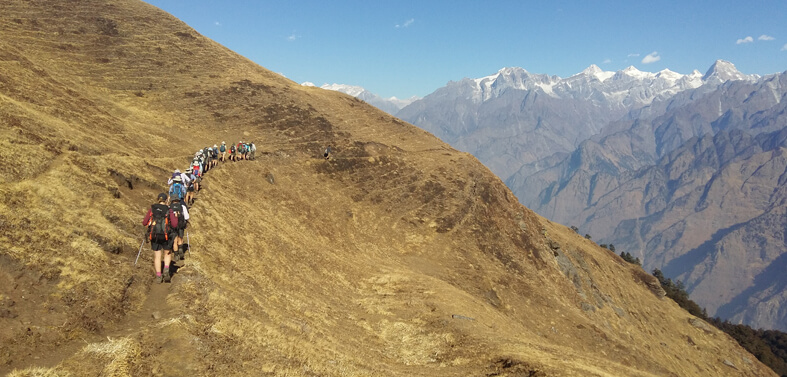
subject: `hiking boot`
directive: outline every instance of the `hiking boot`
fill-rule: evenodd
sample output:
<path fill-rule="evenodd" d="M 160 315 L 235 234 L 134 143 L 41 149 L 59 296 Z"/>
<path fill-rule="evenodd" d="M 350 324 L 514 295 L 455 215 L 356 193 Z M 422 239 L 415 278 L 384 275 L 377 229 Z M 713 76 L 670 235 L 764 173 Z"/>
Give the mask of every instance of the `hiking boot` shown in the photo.
<path fill-rule="evenodd" d="M 163 279 L 163 276 L 161 275 L 156 275 L 154 278 L 156 283 L 162 283 Z"/>
<path fill-rule="evenodd" d="M 165 268 L 162 273 L 163 281 L 168 283 L 171 282 L 171 278 L 169 268 Z"/>

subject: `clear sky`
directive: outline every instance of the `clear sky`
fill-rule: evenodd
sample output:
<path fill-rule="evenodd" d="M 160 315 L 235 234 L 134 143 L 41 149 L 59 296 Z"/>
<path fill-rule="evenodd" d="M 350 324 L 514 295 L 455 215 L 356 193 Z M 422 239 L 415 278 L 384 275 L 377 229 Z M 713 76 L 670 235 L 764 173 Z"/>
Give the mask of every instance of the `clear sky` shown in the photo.
<path fill-rule="evenodd" d="M 505 67 L 521 67 L 530 72 L 568 77 L 594 64 L 607 71 L 616 71 L 632 65 L 643 71 L 656 72 L 666 68 L 685 75 L 696 69 L 703 73 L 718 59 L 730 61 L 743 73 L 763 75 L 787 70 L 787 0 L 738 1 L 732 0 L 702 1 L 597 1 L 407 0 L 387 1 L 299 0 L 146 0 L 185 22 L 202 34 L 271 70 L 280 73 L 297 82 L 330 83 L 357 85 L 384 97 L 425 96 L 450 81 L 488 76 Z"/>

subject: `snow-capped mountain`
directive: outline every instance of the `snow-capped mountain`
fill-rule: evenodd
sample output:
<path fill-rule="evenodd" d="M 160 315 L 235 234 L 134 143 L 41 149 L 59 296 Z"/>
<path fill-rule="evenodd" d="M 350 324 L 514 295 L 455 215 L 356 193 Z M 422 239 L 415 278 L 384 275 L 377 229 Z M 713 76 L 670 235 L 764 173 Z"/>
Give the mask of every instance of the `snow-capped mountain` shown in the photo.
<path fill-rule="evenodd" d="M 343 84 L 328 84 L 326 83 L 319 87 L 323 89 L 337 91 L 347 94 L 360 99 L 392 115 L 411 103 L 421 98 L 420 97 L 414 96 L 408 99 L 400 99 L 396 97 L 384 98 L 377 95 L 367 90 L 363 87 Z M 310 82 L 305 82 L 300 85 L 307 86 L 317 86 Z"/>
<path fill-rule="evenodd" d="M 616 72 L 605 71 L 594 65 L 568 78 L 532 73 L 518 67 L 504 68 L 489 76 L 452 82 L 402 109 L 395 115 L 433 133 L 455 147 L 476 155 L 504 180 L 524 165 L 549 156 L 557 152 L 571 152 L 584 140 L 600 133 L 620 119 L 641 117 L 665 110 L 659 104 L 666 103 L 680 93 L 693 90 L 712 91 L 725 82 L 738 80 L 756 81 L 760 76 L 741 74 L 732 63 L 719 60 L 704 75 L 696 70 L 685 75 L 667 69 L 654 73 L 641 71 L 632 66 Z"/>
<path fill-rule="evenodd" d="M 532 74 L 519 67 L 504 68 L 492 75 L 475 79 L 466 79 L 454 84 L 469 85 L 472 89 L 472 98 L 474 102 L 483 102 L 497 97 L 506 90 L 540 90 L 551 97 L 561 99 L 587 99 L 596 102 L 607 102 L 614 107 L 621 105 L 645 105 L 657 99 L 671 96 L 678 92 L 699 87 L 706 80 L 699 71 L 684 75 L 666 69 L 657 73 L 643 72 L 632 66 L 617 72 L 604 71 L 594 64 L 581 72 L 567 78 L 542 74 Z M 735 79 L 745 79 L 750 78 L 739 73 L 731 63 L 720 62 L 713 66 L 719 65 L 720 71 L 712 77 L 722 77 L 726 80 Z M 706 76 L 711 77 L 711 71 L 716 72 L 712 68 Z"/>

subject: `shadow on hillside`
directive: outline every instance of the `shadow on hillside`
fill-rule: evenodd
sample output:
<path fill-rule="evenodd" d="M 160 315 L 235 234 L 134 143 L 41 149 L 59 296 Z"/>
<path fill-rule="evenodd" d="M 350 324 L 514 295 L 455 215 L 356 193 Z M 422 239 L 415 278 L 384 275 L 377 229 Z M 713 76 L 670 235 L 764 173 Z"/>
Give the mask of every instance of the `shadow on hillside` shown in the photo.
<path fill-rule="evenodd" d="M 755 278 L 752 286 L 751 286 L 736 296 L 728 303 L 718 308 L 716 315 L 722 318 L 730 318 L 736 314 L 745 313 L 744 308 L 752 308 L 755 307 L 748 302 L 751 296 L 759 292 L 763 292 L 767 289 L 772 292 L 776 293 L 783 292 L 787 287 L 787 274 L 784 273 L 787 271 L 787 253 L 782 253 L 759 274 Z"/>
<path fill-rule="evenodd" d="M 676 278 L 690 271 L 704 260 L 715 252 L 715 245 L 729 234 L 745 226 L 748 223 L 740 223 L 724 229 L 721 229 L 714 233 L 712 237 L 696 248 L 691 250 L 683 255 L 670 261 L 662 270 L 666 277 Z M 690 292 L 692 287 L 686 286 L 687 290 Z"/>

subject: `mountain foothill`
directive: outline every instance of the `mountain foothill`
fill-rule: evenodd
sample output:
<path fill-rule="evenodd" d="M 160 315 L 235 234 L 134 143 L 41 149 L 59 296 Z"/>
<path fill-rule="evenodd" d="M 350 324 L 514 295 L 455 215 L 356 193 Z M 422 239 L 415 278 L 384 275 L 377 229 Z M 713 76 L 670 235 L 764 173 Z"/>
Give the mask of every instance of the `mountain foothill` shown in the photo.
<path fill-rule="evenodd" d="M 658 279 L 560 223 L 546 219 L 521 204 L 502 180 L 470 154 L 457 150 L 427 132 L 345 94 L 297 84 L 212 41 L 169 14 L 138 0 L 0 1 L 0 227 L 0 374 L 12 376 L 771 376 L 777 375 L 724 333 L 667 299 Z M 142 219 L 174 170 L 186 167 L 195 151 L 210 145 L 243 140 L 257 145 L 256 160 L 224 163 L 207 172 L 189 213 L 188 252 L 167 284 L 156 281 Z M 756 170 L 752 157 L 764 165 L 769 142 L 729 129 L 729 152 L 705 148 L 720 166 L 743 164 Z M 524 102 L 555 105 L 543 110 L 540 137 L 561 143 L 565 157 L 588 136 L 608 128 L 599 121 L 572 139 L 545 132 L 557 124 L 546 115 L 558 111 L 559 100 L 541 91 Z M 752 218 L 725 236 L 774 219 L 780 213 L 763 202 L 765 179 L 748 196 L 764 213 L 740 213 Z M 687 172 L 694 161 L 673 151 L 650 155 L 654 163 L 670 155 Z M 538 149 L 529 159 L 559 166 L 561 159 Z M 512 104 L 516 95 L 490 83 L 488 88 Z M 502 161 L 509 176 L 521 169 L 511 161 Z M 576 99 L 577 113 L 597 114 Z M 753 113 L 734 113 L 729 119 L 752 119 Z M 465 130 L 480 130 L 476 124 L 467 123 Z M 644 90 L 636 98 L 651 98 Z"/>

